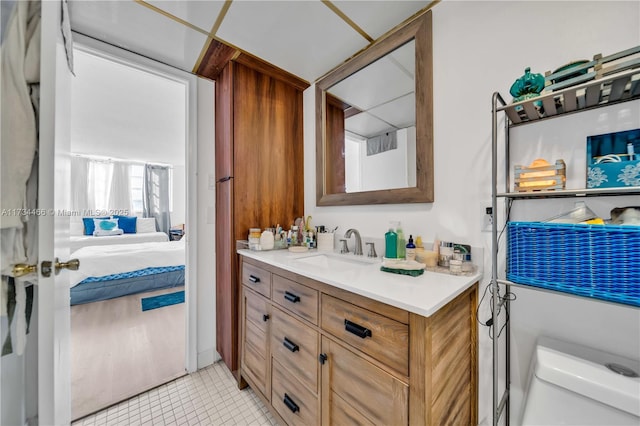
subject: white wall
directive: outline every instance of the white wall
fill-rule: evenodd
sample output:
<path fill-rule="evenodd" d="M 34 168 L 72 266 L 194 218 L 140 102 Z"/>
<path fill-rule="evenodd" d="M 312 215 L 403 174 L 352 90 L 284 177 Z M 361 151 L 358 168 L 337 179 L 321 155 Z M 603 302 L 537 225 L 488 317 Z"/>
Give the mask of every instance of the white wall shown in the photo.
<path fill-rule="evenodd" d="M 640 2 L 534 2 L 444 1 L 433 8 L 434 71 L 434 153 L 435 203 L 426 204 L 338 207 L 316 207 L 315 202 L 315 137 L 314 86 L 304 92 L 305 144 L 305 215 L 312 215 L 315 224 L 336 227 L 343 231 L 355 225 L 364 236 L 382 237 L 390 220 L 401 220 L 406 234 L 421 235 L 426 242 L 436 238 L 484 247 L 486 254 L 491 252 L 490 233 L 482 232 L 484 209 L 491 201 L 491 95 L 497 90 L 510 102 L 509 87 L 528 65 L 535 72 L 544 73 L 577 58 L 590 58 L 596 53 L 611 54 L 640 44 Z M 514 289 L 519 299 L 512 303 L 512 392 L 511 411 L 513 424 L 519 424 L 522 396 L 532 348 L 538 335 L 545 334 L 640 359 L 640 311 L 603 303 Z M 639 100 L 589 114 L 581 114 L 549 121 L 544 126 L 527 126 L 528 136 L 514 130 L 511 143 L 554 144 L 570 134 L 572 143 L 584 150 L 585 135 L 605 128 L 640 127 Z M 491 424 L 492 382 L 491 341 L 486 327 L 479 327 L 480 344 L 479 417 L 481 423 Z M 550 159 L 563 154 L 572 173 L 583 174 L 584 154 L 565 147 L 561 150 L 539 148 Z M 540 201 L 541 219 L 567 207 L 553 202 Z M 485 255 L 485 275 L 478 290 L 483 291 L 490 278 L 490 259 Z M 628 198 L 595 201 L 617 205 L 638 205 Z M 612 124 L 596 125 L 603 113 L 615 118 Z M 487 301 L 480 308 L 480 319 L 490 317 Z M 605 216 L 609 207 L 600 207 Z M 617 117 L 631 117 L 625 121 Z"/>
<path fill-rule="evenodd" d="M 74 53 L 74 70 L 76 77 L 72 79 L 71 132 L 72 152 L 132 160 L 163 163 L 184 166 L 185 129 L 186 117 L 184 84 L 145 71 L 96 56 L 75 48 Z"/>
<path fill-rule="evenodd" d="M 361 162 L 362 173 L 361 190 L 365 191 L 370 190 L 393 188 L 399 188 L 408 186 L 407 181 L 407 172 L 406 167 L 400 167 L 407 164 L 407 133 L 406 129 L 402 129 L 397 132 L 397 148 L 373 155 L 367 155 L 366 141 L 362 143 L 360 163 Z"/>
<path fill-rule="evenodd" d="M 173 209 L 171 213 L 171 226 L 184 224 L 186 220 L 186 195 L 187 191 L 186 184 L 186 170 L 185 166 L 179 165 L 174 165 L 172 169 L 173 179 Z"/>
<path fill-rule="evenodd" d="M 215 301 L 215 292 L 216 286 L 215 275 L 215 172 L 214 93 L 215 88 L 214 83 L 208 80 L 198 78 L 198 177 L 197 181 L 198 207 L 197 217 L 198 227 L 197 252 L 198 300 L 197 318 L 198 336 L 197 340 L 198 368 L 202 368 L 220 359 L 215 349 L 215 332 L 216 328 Z"/>
<path fill-rule="evenodd" d="M 385 189 L 400 188 L 415 185 L 416 179 L 415 152 L 415 142 L 408 143 L 415 140 L 415 125 L 397 131 L 397 148 L 373 155 L 367 155 L 367 140 L 353 142 L 348 139 L 345 140 L 345 181 L 347 192 L 354 192 Z"/>

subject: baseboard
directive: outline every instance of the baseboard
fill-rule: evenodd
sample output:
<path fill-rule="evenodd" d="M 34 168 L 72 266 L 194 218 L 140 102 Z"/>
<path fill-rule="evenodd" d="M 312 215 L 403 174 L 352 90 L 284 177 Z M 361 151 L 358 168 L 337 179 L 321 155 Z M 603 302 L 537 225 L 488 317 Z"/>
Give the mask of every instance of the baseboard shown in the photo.
<path fill-rule="evenodd" d="M 209 348 L 209 349 L 199 352 L 197 356 L 197 368 L 200 369 L 208 366 L 221 359 L 221 358 L 214 348 Z"/>

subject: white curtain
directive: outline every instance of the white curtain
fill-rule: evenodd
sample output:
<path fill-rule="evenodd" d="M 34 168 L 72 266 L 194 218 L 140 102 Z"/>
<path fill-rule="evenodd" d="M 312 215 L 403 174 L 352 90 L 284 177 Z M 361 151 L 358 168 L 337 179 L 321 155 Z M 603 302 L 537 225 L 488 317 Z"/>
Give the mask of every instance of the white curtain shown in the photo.
<path fill-rule="evenodd" d="M 72 209 L 82 215 L 90 215 L 92 211 L 96 214 L 102 210 L 124 210 L 132 212 L 130 169 L 130 163 L 126 162 L 94 159 L 81 156 L 73 156 L 71 163 L 72 193 Z"/>
<path fill-rule="evenodd" d="M 90 161 L 87 157 L 71 156 L 71 207 L 73 211 L 82 212 L 86 210 L 95 208 L 92 194 L 89 193 L 89 182 L 88 184 Z"/>
<path fill-rule="evenodd" d="M 113 165 L 110 189 L 108 197 L 108 208 L 112 210 L 125 210 L 130 212 L 132 211 L 131 188 L 130 175 L 129 171 L 130 167 L 129 164 L 122 162 L 115 162 Z"/>

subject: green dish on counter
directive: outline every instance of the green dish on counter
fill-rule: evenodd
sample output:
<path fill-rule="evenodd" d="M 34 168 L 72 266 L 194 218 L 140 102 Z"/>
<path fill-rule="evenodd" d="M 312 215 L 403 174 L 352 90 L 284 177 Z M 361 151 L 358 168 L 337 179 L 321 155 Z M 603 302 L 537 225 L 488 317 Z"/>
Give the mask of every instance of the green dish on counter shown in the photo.
<path fill-rule="evenodd" d="M 415 277 L 422 275 L 424 273 L 424 269 L 413 270 L 399 269 L 389 268 L 382 266 L 381 266 L 380 270 L 386 272 L 399 274 L 403 275 L 407 275 Z"/>

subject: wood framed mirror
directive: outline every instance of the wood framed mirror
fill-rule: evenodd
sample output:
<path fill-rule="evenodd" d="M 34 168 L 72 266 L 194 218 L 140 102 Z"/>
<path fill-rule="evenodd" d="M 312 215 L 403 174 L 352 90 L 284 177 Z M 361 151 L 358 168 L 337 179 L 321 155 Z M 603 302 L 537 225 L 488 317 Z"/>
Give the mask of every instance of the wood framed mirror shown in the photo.
<path fill-rule="evenodd" d="M 394 31 L 328 74 L 316 83 L 316 196 L 318 206 L 410 203 L 433 203 L 434 184 L 433 179 L 433 131 L 432 22 L 431 11 L 427 11 Z"/>

